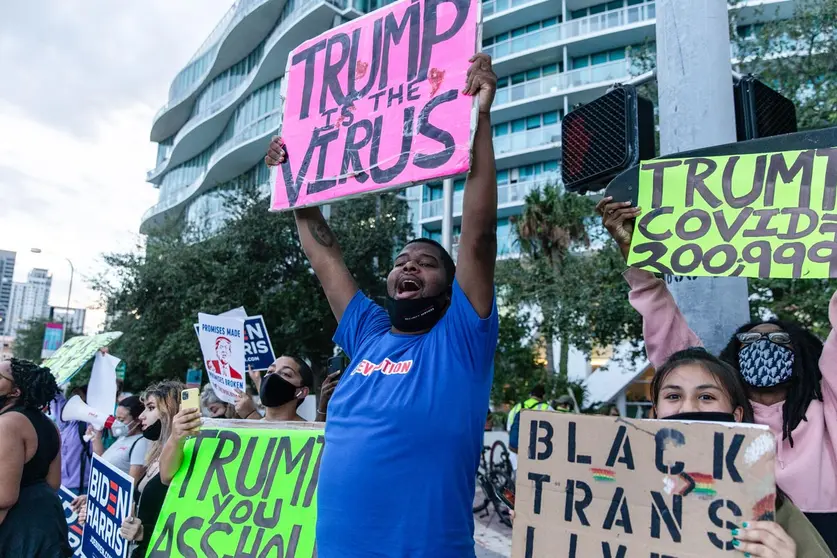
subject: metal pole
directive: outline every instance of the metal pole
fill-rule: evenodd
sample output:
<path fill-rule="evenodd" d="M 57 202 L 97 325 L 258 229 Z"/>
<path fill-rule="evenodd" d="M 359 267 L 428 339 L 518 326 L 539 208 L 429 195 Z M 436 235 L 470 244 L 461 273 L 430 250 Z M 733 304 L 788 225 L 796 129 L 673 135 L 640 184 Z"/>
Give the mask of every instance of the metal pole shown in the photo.
<path fill-rule="evenodd" d="M 452 254 L 453 209 L 453 179 L 445 179 L 443 182 L 443 204 L 442 227 L 442 244 L 445 249 Z"/>
<path fill-rule="evenodd" d="M 65 258 L 69 264 L 71 269 L 71 273 L 69 287 L 68 292 L 66 312 L 64 320 L 64 326 L 62 329 L 62 335 L 61 344 L 63 345 L 66 337 L 66 333 L 68 326 L 68 321 L 70 313 L 71 296 L 73 284 L 74 274 L 74 266 L 69 258 Z"/>
<path fill-rule="evenodd" d="M 659 96 L 660 141 L 662 154 L 734 142 L 736 138 L 734 103 L 733 99 L 727 0 L 658 0 L 656 6 L 657 71 Z M 717 355 L 738 327 L 749 321 L 748 282 L 742 278 L 667 278 L 672 293 L 691 328 L 695 331 L 709 351 Z"/>

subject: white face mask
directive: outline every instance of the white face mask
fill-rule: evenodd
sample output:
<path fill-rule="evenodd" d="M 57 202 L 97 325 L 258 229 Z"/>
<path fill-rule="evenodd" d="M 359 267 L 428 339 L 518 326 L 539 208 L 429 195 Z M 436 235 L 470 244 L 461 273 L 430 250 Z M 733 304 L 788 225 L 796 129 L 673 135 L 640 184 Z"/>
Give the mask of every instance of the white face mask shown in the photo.
<path fill-rule="evenodd" d="M 111 433 L 117 438 L 119 438 L 127 436 L 130 430 L 131 425 L 127 425 L 120 421 L 115 421 L 111 427 Z"/>

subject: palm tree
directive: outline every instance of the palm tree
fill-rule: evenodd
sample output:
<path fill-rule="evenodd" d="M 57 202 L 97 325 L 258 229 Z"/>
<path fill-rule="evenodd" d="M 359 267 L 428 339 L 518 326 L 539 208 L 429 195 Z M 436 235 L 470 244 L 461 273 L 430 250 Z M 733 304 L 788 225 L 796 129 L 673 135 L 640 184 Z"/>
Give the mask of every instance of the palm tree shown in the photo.
<path fill-rule="evenodd" d="M 595 203 L 588 197 L 566 192 L 560 184 L 550 183 L 539 189 L 533 190 L 526 198 L 523 214 L 513 220 L 522 254 L 527 259 L 536 264 L 545 261 L 553 275 L 558 277 L 562 275 L 566 259 L 572 250 L 579 248 L 589 248 L 590 240 L 586 220 L 593 216 Z M 551 338 L 556 331 L 560 340 L 559 377 L 566 379 L 568 374 L 569 343 L 566 335 L 561 335 L 560 320 L 560 303 L 556 303 L 556 316 L 548 316 L 550 309 L 543 308 L 545 331 L 547 335 L 547 358 L 549 366 L 553 369 L 555 362 Z"/>

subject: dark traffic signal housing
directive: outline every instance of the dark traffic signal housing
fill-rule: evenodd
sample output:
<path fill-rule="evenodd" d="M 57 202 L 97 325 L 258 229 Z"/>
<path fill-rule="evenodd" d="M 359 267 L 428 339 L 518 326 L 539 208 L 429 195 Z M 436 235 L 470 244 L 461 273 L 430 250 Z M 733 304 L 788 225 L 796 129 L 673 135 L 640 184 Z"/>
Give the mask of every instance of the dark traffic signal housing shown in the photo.
<path fill-rule="evenodd" d="M 562 121 L 562 178 L 566 190 L 582 193 L 604 188 L 610 180 L 622 171 L 637 164 L 640 160 L 655 158 L 653 105 L 650 101 L 639 96 L 634 85 L 619 85 L 601 97 L 568 113 Z"/>
<path fill-rule="evenodd" d="M 752 76 L 744 76 L 734 81 L 734 88 L 737 140 L 742 141 L 797 132 L 797 123 L 794 103 Z"/>
<path fill-rule="evenodd" d="M 601 97 L 568 113 L 562 121 L 562 176 L 565 189 L 580 193 L 601 190 L 619 173 L 655 156 L 653 106 L 651 101 L 638 96 L 635 87 L 630 85 L 619 85 Z M 734 79 L 734 88 L 737 140 L 744 141 L 793 133 L 798 131 L 794 103 L 750 75 Z"/>

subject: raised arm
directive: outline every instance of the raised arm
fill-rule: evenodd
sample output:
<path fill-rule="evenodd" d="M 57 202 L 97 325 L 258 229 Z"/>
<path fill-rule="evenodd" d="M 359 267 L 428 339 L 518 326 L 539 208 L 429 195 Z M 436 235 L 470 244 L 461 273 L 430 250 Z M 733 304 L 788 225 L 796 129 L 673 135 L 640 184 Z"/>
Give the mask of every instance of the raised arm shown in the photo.
<path fill-rule="evenodd" d="M 826 394 L 833 407 L 828 416 L 834 417 L 835 422 L 834 426 L 837 426 L 837 292 L 835 292 L 830 301 L 829 310 L 829 317 L 832 329 L 825 342 L 819 363 L 822 376 L 822 386 L 824 398 L 824 402 L 826 402 Z M 837 441 L 837 432 L 835 432 L 835 441 Z"/>
<path fill-rule="evenodd" d="M 486 318 L 491 314 L 494 301 L 494 279 L 497 245 L 497 184 L 490 115 L 490 110 L 496 91 L 497 78 L 492 68 L 490 56 L 478 53 L 473 59 L 467 75 L 467 83 L 464 93 L 468 95 L 479 95 L 479 113 L 473 148 L 473 158 L 464 193 L 462 221 L 456 277 L 460 286 L 479 317 Z"/>
<path fill-rule="evenodd" d="M 647 356 L 653 367 L 659 367 L 675 352 L 692 347 L 703 346 L 700 340 L 690 328 L 663 280 L 659 279 L 651 272 L 635 268 L 630 268 L 623 274 L 631 289 L 629 296 L 630 304 L 643 316 L 643 334 Z M 602 216 L 605 227 L 617 243 L 626 261 L 629 253 L 635 218 L 641 214 L 641 208 L 631 207 L 630 202 L 613 202 L 611 198 L 606 197 L 599 202 L 596 209 Z"/>
<path fill-rule="evenodd" d="M 345 264 L 342 253 L 335 237 L 318 206 L 294 210 L 300 241 L 307 257 L 324 290 L 335 318 L 340 321 L 346 308 L 358 290 L 357 285 Z M 275 137 L 271 142 L 265 161 L 270 167 L 284 163 L 287 159 L 285 146 L 280 137 Z"/>
<path fill-rule="evenodd" d="M 187 436 L 196 436 L 201 423 L 200 410 L 191 408 L 189 409 L 182 409 L 174 416 L 172 424 L 172 432 L 163 447 L 159 462 L 160 472 L 160 479 L 163 485 L 169 486 L 182 463 L 184 454 L 183 449 Z"/>

